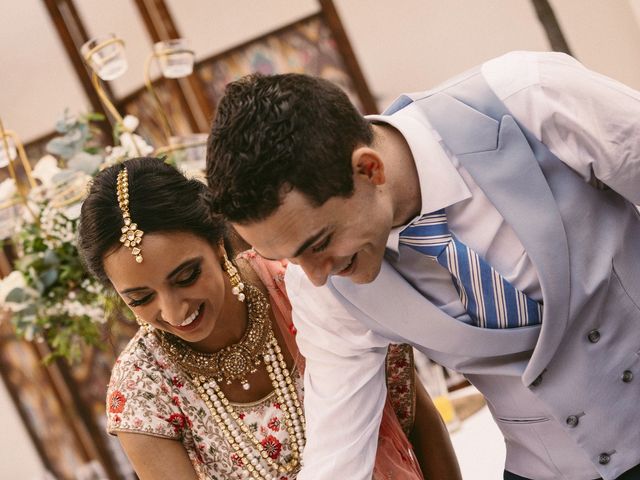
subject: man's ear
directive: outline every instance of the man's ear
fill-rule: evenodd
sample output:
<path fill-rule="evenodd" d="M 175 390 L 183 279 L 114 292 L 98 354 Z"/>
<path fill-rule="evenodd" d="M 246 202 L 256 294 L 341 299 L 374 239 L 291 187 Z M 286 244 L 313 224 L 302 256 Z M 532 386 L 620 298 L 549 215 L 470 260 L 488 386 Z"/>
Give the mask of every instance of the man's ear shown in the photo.
<path fill-rule="evenodd" d="M 370 182 L 374 185 L 382 185 L 386 181 L 383 161 L 377 151 L 367 146 L 356 147 L 352 154 L 352 169 L 355 175 L 363 175 Z"/>

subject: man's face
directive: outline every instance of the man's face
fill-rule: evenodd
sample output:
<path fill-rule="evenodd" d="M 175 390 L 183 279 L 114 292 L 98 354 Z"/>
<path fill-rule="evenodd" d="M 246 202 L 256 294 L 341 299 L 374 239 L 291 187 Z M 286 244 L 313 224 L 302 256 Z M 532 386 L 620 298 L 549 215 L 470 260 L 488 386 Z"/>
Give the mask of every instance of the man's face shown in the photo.
<path fill-rule="evenodd" d="M 350 198 L 332 197 L 320 207 L 314 207 L 304 195 L 294 190 L 285 195 L 283 204 L 267 219 L 247 224 L 233 224 L 237 231 L 260 254 L 266 258 L 275 259 L 286 258 L 293 263 L 301 266 L 310 280 L 317 286 L 324 285 L 331 274 L 348 277 L 355 283 L 370 283 L 378 275 L 393 217 L 391 208 L 386 204 L 376 186 L 365 180 L 356 178 L 354 194 Z"/>

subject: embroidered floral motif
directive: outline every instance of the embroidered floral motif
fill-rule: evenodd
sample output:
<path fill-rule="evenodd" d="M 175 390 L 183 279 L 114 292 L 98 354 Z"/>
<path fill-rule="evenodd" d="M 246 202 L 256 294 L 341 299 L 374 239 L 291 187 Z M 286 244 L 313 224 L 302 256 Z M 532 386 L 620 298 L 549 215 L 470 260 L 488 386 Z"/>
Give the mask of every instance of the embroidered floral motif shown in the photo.
<path fill-rule="evenodd" d="M 181 433 L 187 427 L 191 427 L 191 421 L 186 417 L 182 414 L 178 413 L 174 413 L 169 416 L 166 420 L 172 425 L 176 433 Z"/>
<path fill-rule="evenodd" d="M 282 449 L 282 445 L 278 439 L 272 435 L 267 435 L 261 442 L 267 453 L 272 460 L 277 460 L 280 455 Z"/>
<path fill-rule="evenodd" d="M 273 417 L 269 420 L 268 424 L 268 428 L 275 432 L 279 431 L 280 429 L 281 422 L 280 421 L 277 417 Z"/>
<path fill-rule="evenodd" d="M 112 413 L 121 413 L 124 409 L 126 401 L 125 396 L 121 392 L 116 390 L 117 391 L 113 391 L 109 398 L 109 406 L 108 410 Z"/>

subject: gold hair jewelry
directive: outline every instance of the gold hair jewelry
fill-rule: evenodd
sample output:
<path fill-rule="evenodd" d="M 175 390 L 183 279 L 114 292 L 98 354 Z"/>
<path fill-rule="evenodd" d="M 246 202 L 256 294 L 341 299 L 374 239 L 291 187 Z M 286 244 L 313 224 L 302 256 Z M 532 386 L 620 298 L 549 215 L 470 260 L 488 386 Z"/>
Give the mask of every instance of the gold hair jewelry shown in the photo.
<path fill-rule="evenodd" d="M 126 166 L 118 173 L 117 182 L 117 200 L 123 216 L 124 225 L 121 229 L 122 234 L 119 241 L 126 247 L 131 249 L 131 252 L 137 263 L 141 263 L 143 259 L 140 246 L 144 232 L 137 228 L 137 224 L 132 222 L 129 211 L 128 172 Z"/>
<path fill-rule="evenodd" d="M 257 367 L 267 350 L 267 344 L 272 333 L 269 315 L 269 304 L 266 298 L 256 287 L 248 285 L 246 290 L 248 299 L 247 306 L 248 311 L 247 328 L 239 342 L 225 347 L 215 353 L 206 353 L 195 351 L 185 342 L 172 334 L 156 329 L 161 345 L 166 352 L 182 369 L 193 377 L 203 375 L 209 378 L 214 378 L 219 382 L 230 384 L 234 381 L 239 380 L 245 390 L 249 389 L 250 385 L 247 379 L 248 375 L 257 371 Z"/>
<path fill-rule="evenodd" d="M 230 281 L 232 288 L 232 294 L 236 296 L 239 301 L 242 302 L 245 300 L 245 294 L 243 293 L 245 286 L 239 274 L 237 269 L 234 264 L 230 261 L 225 253 L 223 253 L 223 266 L 230 279 Z"/>

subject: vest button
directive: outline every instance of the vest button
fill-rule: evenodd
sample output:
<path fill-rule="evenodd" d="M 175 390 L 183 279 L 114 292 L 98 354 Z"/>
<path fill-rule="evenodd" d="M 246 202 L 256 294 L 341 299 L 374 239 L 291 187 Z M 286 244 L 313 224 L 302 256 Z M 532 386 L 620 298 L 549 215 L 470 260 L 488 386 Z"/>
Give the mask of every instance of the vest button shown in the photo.
<path fill-rule="evenodd" d="M 577 426 L 579 422 L 579 417 L 575 415 L 571 415 L 566 418 L 566 423 L 569 427 L 573 428 Z"/>
<path fill-rule="evenodd" d="M 588 337 L 589 342 L 593 343 L 597 343 L 600 339 L 601 336 L 599 330 L 595 329 L 589 332 L 587 337 Z"/>
<path fill-rule="evenodd" d="M 625 370 L 622 375 L 622 381 L 625 383 L 630 383 L 633 379 L 633 372 L 629 370 Z"/>
<path fill-rule="evenodd" d="M 599 456 L 598 460 L 599 464 L 604 465 L 608 464 L 609 463 L 611 458 L 609 454 L 605 453 L 601 453 Z"/>

